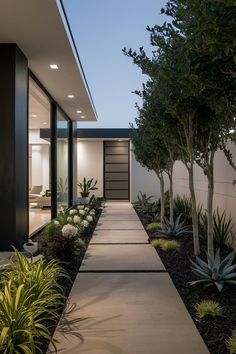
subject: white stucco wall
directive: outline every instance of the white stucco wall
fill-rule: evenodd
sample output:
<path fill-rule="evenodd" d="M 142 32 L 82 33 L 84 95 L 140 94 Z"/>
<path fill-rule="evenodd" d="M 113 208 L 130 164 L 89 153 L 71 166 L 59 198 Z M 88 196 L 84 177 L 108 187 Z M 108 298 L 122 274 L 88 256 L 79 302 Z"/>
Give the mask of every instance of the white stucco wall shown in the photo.
<path fill-rule="evenodd" d="M 88 179 L 92 178 L 98 181 L 97 186 L 99 188 L 92 193 L 97 197 L 103 197 L 103 141 L 99 140 L 81 140 L 83 141 L 78 141 L 77 146 L 77 180 L 78 182 L 82 181 L 85 176 Z M 79 188 L 78 190 L 78 196 L 79 194 Z"/>
<path fill-rule="evenodd" d="M 153 200 L 157 200 L 160 196 L 160 186 L 159 181 L 155 173 L 152 171 L 147 170 L 146 168 L 142 166 L 136 161 L 135 156 L 131 147 L 131 161 L 130 165 L 131 171 L 131 202 L 133 202 L 137 201 L 137 195 L 138 195 L 140 191 L 148 196 L 153 196 Z M 168 178 L 165 177 L 165 190 L 168 190 L 169 187 Z"/>
<path fill-rule="evenodd" d="M 236 172 L 229 164 L 222 151 L 217 151 L 215 158 L 215 170 L 214 168 L 215 182 L 214 207 L 215 208 L 219 207 L 220 210 L 226 210 L 228 214 L 232 215 L 236 222 L 236 184 L 234 187 L 232 181 L 236 178 Z M 176 162 L 174 169 L 174 193 L 182 195 L 184 194 L 188 196 L 189 195 L 188 180 L 188 173 L 184 165 L 180 162 Z M 206 209 L 207 197 L 207 180 L 200 167 L 195 166 L 194 171 L 195 187 L 197 202 L 203 205 Z M 229 145 L 232 154 L 236 157 L 236 149 L 234 145 Z"/>

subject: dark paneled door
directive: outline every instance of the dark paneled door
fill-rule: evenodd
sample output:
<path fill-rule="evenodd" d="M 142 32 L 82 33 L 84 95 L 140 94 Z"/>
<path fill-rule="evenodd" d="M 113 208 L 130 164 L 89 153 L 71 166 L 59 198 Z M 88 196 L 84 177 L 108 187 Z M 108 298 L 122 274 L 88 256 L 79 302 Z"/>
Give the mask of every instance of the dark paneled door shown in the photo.
<path fill-rule="evenodd" d="M 129 199 L 130 195 L 129 187 L 130 183 L 130 176 L 129 178 L 130 170 L 130 162 L 129 141 L 104 141 L 104 195 L 106 199 L 126 200 Z"/>

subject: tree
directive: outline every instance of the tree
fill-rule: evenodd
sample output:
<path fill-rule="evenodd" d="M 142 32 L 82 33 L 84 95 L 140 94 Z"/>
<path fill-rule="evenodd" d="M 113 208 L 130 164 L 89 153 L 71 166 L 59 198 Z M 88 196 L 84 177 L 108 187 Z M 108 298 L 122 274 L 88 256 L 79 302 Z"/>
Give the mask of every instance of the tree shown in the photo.
<path fill-rule="evenodd" d="M 163 168 L 169 179 L 169 193 L 170 215 L 170 222 L 173 226 L 174 221 L 173 192 L 173 168 L 175 161 L 179 158 L 178 147 L 174 144 L 173 133 L 171 134 L 169 129 L 170 127 L 166 125 L 168 118 L 164 108 L 161 103 L 158 99 L 158 96 L 152 81 L 149 80 L 143 87 L 142 92 L 138 91 L 134 92 L 143 98 L 143 104 L 141 109 L 138 105 L 137 107 L 139 115 L 136 121 L 137 126 L 142 128 L 145 127 L 145 131 L 148 132 L 148 139 L 156 142 L 156 149 L 158 149 L 160 154 L 164 155 L 165 160 L 165 164 L 163 164 Z"/>
<path fill-rule="evenodd" d="M 205 56 L 223 73 L 230 75 L 236 75 L 236 41 L 235 37 L 236 31 L 236 4 L 235 0 L 172 0 L 167 2 L 166 9 L 162 9 L 162 13 L 165 14 L 173 19 L 172 24 L 183 33 L 184 30 L 184 35 L 191 41 L 192 47 L 199 55 L 200 58 Z"/>
<path fill-rule="evenodd" d="M 186 165 L 189 175 L 189 186 L 191 195 L 194 243 L 194 253 L 199 254 L 198 221 L 197 208 L 194 187 L 193 165 L 197 162 L 208 178 L 208 253 L 212 256 L 214 252 L 213 243 L 213 206 L 214 176 L 213 172 L 215 152 L 218 148 L 222 149 L 230 161 L 230 154 L 226 147 L 227 140 L 232 136 L 232 132 L 235 128 L 235 80 L 225 76 L 223 70 L 219 70 L 219 62 L 212 60 L 212 56 L 207 53 L 198 52 L 196 48 L 199 44 L 197 34 L 193 32 L 196 13 L 190 12 L 192 3 L 197 6 L 196 1 L 173 0 L 168 2 L 165 14 L 171 16 L 171 22 L 148 29 L 151 34 L 151 43 L 157 48 L 150 60 L 141 47 L 139 53 L 124 50 L 125 54 L 133 58 L 134 63 L 138 65 L 144 73 L 148 74 L 157 87 L 160 99 L 171 119 L 171 124 L 178 133 L 177 145 L 181 148 L 183 154 L 182 160 Z M 201 5 L 205 1 L 200 1 Z"/>
<path fill-rule="evenodd" d="M 165 156 L 166 156 L 162 146 L 160 146 L 159 142 L 150 138 L 149 130 L 143 125 L 139 119 L 135 119 L 139 129 L 132 129 L 132 142 L 134 146 L 134 153 L 137 161 L 143 166 L 155 172 L 160 182 L 160 189 L 161 211 L 161 223 L 163 223 L 165 212 L 165 200 L 164 179 L 163 175 L 167 166 L 167 162 Z"/>

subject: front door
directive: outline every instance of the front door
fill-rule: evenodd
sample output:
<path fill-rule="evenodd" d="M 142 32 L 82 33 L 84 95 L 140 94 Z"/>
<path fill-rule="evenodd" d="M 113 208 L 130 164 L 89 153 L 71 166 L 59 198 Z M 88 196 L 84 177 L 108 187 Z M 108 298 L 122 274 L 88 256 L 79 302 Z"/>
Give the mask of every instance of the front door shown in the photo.
<path fill-rule="evenodd" d="M 109 200 L 113 199 L 118 200 L 129 200 L 130 196 L 130 189 L 129 191 L 130 181 L 129 175 L 130 167 L 130 152 L 129 148 L 130 142 L 128 141 L 104 141 L 104 194 L 105 198 Z"/>

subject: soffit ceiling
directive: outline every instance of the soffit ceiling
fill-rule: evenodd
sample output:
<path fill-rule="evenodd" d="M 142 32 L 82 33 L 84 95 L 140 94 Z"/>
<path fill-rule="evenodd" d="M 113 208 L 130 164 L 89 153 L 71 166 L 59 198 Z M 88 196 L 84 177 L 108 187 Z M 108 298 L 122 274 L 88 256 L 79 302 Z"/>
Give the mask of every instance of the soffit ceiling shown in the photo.
<path fill-rule="evenodd" d="M 91 121 L 97 120 L 96 112 L 82 68 L 77 54 L 60 0 L 2 0 L 0 11 L 0 43 L 16 43 L 21 49 L 28 59 L 30 69 L 41 82 L 52 96 L 72 120 Z M 52 70 L 49 64 L 57 64 L 60 70 Z M 74 95 L 74 98 L 68 98 L 67 95 Z M 83 112 L 80 114 L 76 113 L 78 110 Z M 82 114 L 86 119 L 80 118 Z"/>

